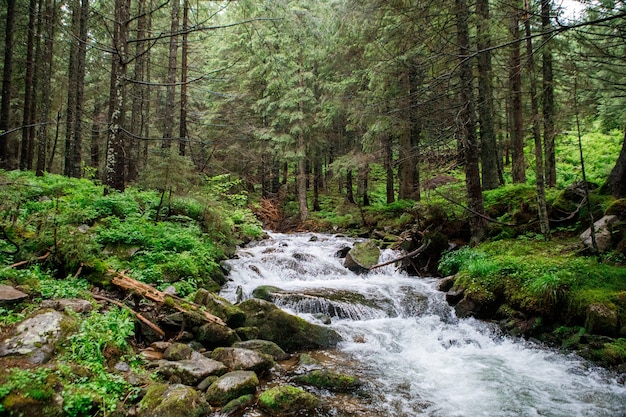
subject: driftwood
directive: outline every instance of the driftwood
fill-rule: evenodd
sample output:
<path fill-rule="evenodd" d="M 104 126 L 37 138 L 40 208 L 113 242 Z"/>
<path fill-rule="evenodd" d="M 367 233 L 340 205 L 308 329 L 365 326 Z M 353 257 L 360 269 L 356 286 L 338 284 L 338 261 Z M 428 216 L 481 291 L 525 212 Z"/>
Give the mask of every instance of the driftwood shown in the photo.
<path fill-rule="evenodd" d="M 220 318 L 203 310 L 201 306 L 191 302 L 182 299 L 173 295 L 162 292 L 149 285 L 136 280 L 120 272 L 109 270 L 113 277 L 111 283 L 114 285 L 143 297 L 172 308 L 183 313 L 187 316 L 204 321 L 226 326 L 225 322 Z"/>
<path fill-rule="evenodd" d="M 125 309 L 129 310 L 136 318 L 159 334 L 163 338 L 165 337 L 165 333 L 163 330 L 139 313 L 133 310 L 124 304 L 110 298 L 102 296 L 96 294 L 92 294 L 93 298 L 97 300 L 102 300 L 113 304 Z"/>
<path fill-rule="evenodd" d="M 422 252 L 427 249 L 431 242 L 431 240 L 429 239 L 416 249 L 409 253 L 389 261 L 384 262 L 373 266 L 369 268 L 371 270 L 385 266 L 397 262 L 401 261 L 405 259 L 414 257 L 418 255 Z"/>

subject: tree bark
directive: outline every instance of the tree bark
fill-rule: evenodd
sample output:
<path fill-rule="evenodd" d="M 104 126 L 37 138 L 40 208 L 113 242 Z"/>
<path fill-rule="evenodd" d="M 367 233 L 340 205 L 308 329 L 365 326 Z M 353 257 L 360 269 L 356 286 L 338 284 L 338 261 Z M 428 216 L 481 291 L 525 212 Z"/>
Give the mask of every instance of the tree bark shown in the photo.
<path fill-rule="evenodd" d="M 180 116 L 179 135 L 180 139 L 179 144 L 179 155 L 185 156 L 188 136 L 187 119 L 187 90 L 188 56 L 189 45 L 188 44 L 189 12 L 189 7 L 188 0 L 183 0 L 182 44 L 181 59 L 181 79 L 180 102 Z"/>
<path fill-rule="evenodd" d="M 394 186 L 393 154 L 392 139 L 391 135 L 389 133 L 385 133 L 382 138 L 382 142 L 384 157 L 383 155 L 384 161 L 383 160 L 386 177 L 386 203 L 389 204 L 395 201 Z"/>
<path fill-rule="evenodd" d="M 510 58 L 510 79 L 509 77 L 511 100 L 511 109 L 512 127 L 511 131 L 512 163 L 512 177 L 514 183 L 525 183 L 526 179 L 525 168 L 524 145 L 523 112 L 522 103 L 522 89 L 520 47 L 521 38 L 519 26 L 519 22 L 520 10 L 516 2 L 511 18 L 511 25 L 510 30 L 512 35 L 513 41 Z"/>
<path fill-rule="evenodd" d="M 41 52 L 41 70 L 38 75 L 42 81 L 41 90 L 41 105 L 39 121 L 39 126 L 37 130 L 37 157 L 36 176 L 43 176 L 46 169 L 46 162 L 48 143 L 48 125 L 50 109 L 50 95 L 51 79 L 53 59 L 53 50 L 54 28 L 56 4 L 56 0 L 45 0 L 45 7 L 43 27 L 43 44 Z"/>
<path fill-rule="evenodd" d="M 550 31 L 552 28 L 550 17 L 552 9 L 552 0 L 541 0 L 542 31 L 543 29 L 542 41 L 543 45 L 542 50 L 543 93 L 542 95 L 544 142 L 545 166 L 545 178 L 547 187 L 556 187 L 556 167 L 555 144 L 555 110 L 554 95 L 553 72 L 553 57 Z"/>
<path fill-rule="evenodd" d="M 473 76 L 470 55 L 469 28 L 468 24 L 469 14 L 469 8 L 466 0 L 455 0 L 455 6 L 457 29 L 457 40 L 459 47 L 460 95 L 461 100 L 460 104 L 461 108 L 458 114 L 458 122 L 460 126 L 461 137 L 465 159 L 464 165 L 466 178 L 466 187 L 468 206 L 470 208 L 469 219 L 472 243 L 478 243 L 484 238 L 486 223 L 484 219 L 484 210 L 480 178 L 478 145 L 475 130 L 474 112 L 472 92 L 472 80 Z"/>
<path fill-rule="evenodd" d="M 140 138 L 143 133 L 145 97 L 147 87 L 143 83 L 145 79 L 147 54 L 145 50 L 146 46 L 146 42 L 142 40 L 146 37 L 147 12 L 145 0 L 139 0 L 137 6 L 137 11 L 138 15 L 136 33 L 137 39 L 134 52 L 135 58 L 133 73 L 133 79 L 134 83 L 132 87 L 131 116 L 130 130 L 132 135 L 128 142 L 129 148 L 128 152 L 129 154 L 127 167 L 128 181 L 133 181 L 137 178 L 139 171 Z"/>
<path fill-rule="evenodd" d="M 27 40 L 27 48 L 24 95 L 24 102 L 22 120 L 22 135 L 19 170 L 28 170 L 32 169 L 33 155 L 33 130 L 30 125 L 34 123 L 32 107 L 35 106 L 34 93 L 34 82 L 35 64 L 34 60 L 35 54 L 35 42 L 37 15 L 37 0 L 29 0 L 29 18 Z"/>
<path fill-rule="evenodd" d="M 16 0 L 8 0 L 7 3 L 4 52 L 2 92 L 0 107 L 0 169 L 9 169 L 11 166 L 9 147 L 10 134 L 6 132 L 10 129 L 10 113 L 12 86 L 13 56 L 14 42 L 15 7 L 16 5 Z"/>
<path fill-rule="evenodd" d="M 176 34 L 179 30 L 179 18 L 180 0 L 172 0 L 171 19 L 171 26 L 169 48 L 168 71 L 165 106 L 163 140 L 162 147 L 169 149 L 173 138 L 174 118 L 176 83 L 177 56 L 178 42 L 178 37 Z"/>
<path fill-rule="evenodd" d="M 616 198 L 626 198 L 626 130 L 625 132 L 621 151 L 615 165 L 612 170 L 606 182 L 603 186 L 608 192 Z"/>
<path fill-rule="evenodd" d="M 105 166 L 105 185 L 120 192 L 125 190 L 125 162 L 126 148 L 124 128 L 125 122 L 125 108 L 126 94 L 125 90 L 127 67 L 127 54 L 128 26 L 130 10 L 130 0 L 115 0 L 115 12 L 113 46 L 112 63 L 109 106 L 109 124 L 107 142 L 107 150 Z"/>
<path fill-rule="evenodd" d="M 497 154 L 497 146 L 494 125 L 493 87 L 491 55 L 490 17 L 489 0 L 477 0 L 476 5 L 477 15 L 477 44 L 479 52 L 477 58 L 478 80 L 478 111 L 479 117 L 482 170 L 482 186 L 485 191 L 496 188 L 500 185 L 498 173 Z"/>
<path fill-rule="evenodd" d="M 537 94 L 537 84 L 534 61 L 531 33 L 530 11 L 528 0 L 524 0 L 525 11 L 526 10 L 524 23 L 526 38 L 526 60 L 527 58 L 526 68 L 529 75 L 532 119 L 532 127 L 534 143 L 536 181 L 536 188 L 538 208 L 538 215 L 542 234 L 545 240 L 550 240 L 550 230 L 545 191 L 544 175 L 543 152 L 541 137 L 539 106 Z"/>

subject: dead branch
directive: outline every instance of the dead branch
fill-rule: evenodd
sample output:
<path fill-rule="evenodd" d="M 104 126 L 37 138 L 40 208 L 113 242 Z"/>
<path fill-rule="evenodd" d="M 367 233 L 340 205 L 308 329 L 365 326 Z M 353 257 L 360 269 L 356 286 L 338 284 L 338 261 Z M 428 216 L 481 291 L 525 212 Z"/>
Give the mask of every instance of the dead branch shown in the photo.
<path fill-rule="evenodd" d="M 389 261 L 384 262 L 373 266 L 368 269 L 371 270 L 378 268 L 397 262 L 401 261 L 408 258 L 412 258 L 418 255 L 422 252 L 427 249 L 431 242 L 430 239 L 425 242 L 418 248 L 411 252 L 402 256 Z"/>
<path fill-rule="evenodd" d="M 35 260 L 40 261 L 44 260 L 50 256 L 51 252 L 47 252 L 47 253 L 39 257 L 38 257 L 34 260 L 27 260 L 18 262 L 8 266 L 7 268 L 14 268 L 25 265 L 31 262 L 34 262 Z"/>
<path fill-rule="evenodd" d="M 166 305 L 184 314 L 193 318 L 198 318 L 205 321 L 215 323 L 226 327 L 226 325 L 222 319 L 207 312 L 202 310 L 200 306 L 192 302 L 187 301 L 173 295 L 162 292 L 149 285 L 136 280 L 120 272 L 109 270 L 109 273 L 113 274 L 112 284 L 158 303 Z"/>
<path fill-rule="evenodd" d="M 133 310 L 129 307 L 118 301 L 102 296 L 96 294 L 92 294 L 93 298 L 97 300 L 102 300 L 111 303 L 120 307 L 129 310 L 136 318 L 159 334 L 163 339 L 165 336 L 165 332 L 156 325 L 150 321 L 141 314 Z"/>

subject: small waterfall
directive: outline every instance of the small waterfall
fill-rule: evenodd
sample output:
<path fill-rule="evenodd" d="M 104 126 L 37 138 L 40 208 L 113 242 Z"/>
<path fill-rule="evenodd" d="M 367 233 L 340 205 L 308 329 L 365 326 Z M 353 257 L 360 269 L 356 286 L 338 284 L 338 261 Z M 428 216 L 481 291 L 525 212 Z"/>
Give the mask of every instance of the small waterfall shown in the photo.
<path fill-rule="evenodd" d="M 411 416 L 454 417 L 496 416 L 500 417 L 537 416 L 570 417 L 574 416 L 605 417 L 626 416 L 626 388 L 619 376 L 592 366 L 584 361 L 523 341 L 503 336 L 491 325 L 472 319 L 457 319 L 440 292 L 435 289 L 436 280 L 410 277 L 396 272 L 393 264 L 360 276 L 347 271 L 335 253 L 355 241 L 339 236 L 304 234 L 287 235 L 270 233 L 270 238 L 239 251 L 238 259 L 232 260 L 231 282 L 223 288 L 222 295 L 232 301 L 237 300 L 237 287 L 243 299 L 251 297 L 254 289 L 262 285 L 278 288 L 273 301 L 282 308 L 311 321 L 320 321 L 322 316 L 345 338 L 336 352 L 348 358 L 352 371 L 371 382 L 369 407 L 354 415 L 407 417 Z M 391 251 L 383 251 L 381 262 L 397 256 Z"/>

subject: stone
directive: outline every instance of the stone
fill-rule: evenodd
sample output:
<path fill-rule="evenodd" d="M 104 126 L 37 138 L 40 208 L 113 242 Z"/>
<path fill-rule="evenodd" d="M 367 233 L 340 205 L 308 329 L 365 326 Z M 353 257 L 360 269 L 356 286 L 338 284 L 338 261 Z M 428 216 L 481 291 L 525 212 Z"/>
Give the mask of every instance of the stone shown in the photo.
<path fill-rule="evenodd" d="M 239 310 L 239 308 L 231 303 L 227 300 L 219 296 L 204 289 L 199 289 L 196 293 L 194 299 L 195 303 L 206 307 L 208 312 L 224 320 L 228 326 L 232 328 L 241 327 L 245 320 L 245 316 L 243 312 Z"/>
<path fill-rule="evenodd" d="M 191 387 L 180 384 L 174 384 L 170 385 L 158 383 L 148 387 L 146 394 L 140 402 L 137 408 L 137 417 L 197 417 L 204 416 L 211 412 L 211 408 L 202 395 L 197 391 Z"/>
<path fill-rule="evenodd" d="M 14 304 L 28 298 L 28 295 L 18 290 L 13 287 L 6 285 L 0 285 L 0 305 Z"/>
<path fill-rule="evenodd" d="M 171 361 L 178 361 L 182 360 L 191 359 L 192 354 L 194 350 L 189 346 L 185 344 L 181 343 L 172 343 L 163 353 L 163 359 Z"/>
<path fill-rule="evenodd" d="M 241 397 L 241 396 L 255 393 L 259 382 L 258 378 L 254 372 L 250 371 L 242 371 L 241 370 L 227 373 L 221 377 L 209 387 L 206 393 L 206 400 L 213 406 L 223 406 L 233 400 Z"/>
<path fill-rule="evenodd" d="M 598 249 L 602 253 L 611 250 L 613 246 L 612 233 L 612 226 L 619 221 L 619 217 L 615 215 L 607 215 L 594 223 L 595 238 Z M 580 235 L 580 238 L 585 247 L 589 248 L 593 248 L 591 232 L 591 228 L 589 228 Z"/>
<path fill-rule="evenodd" d="M 588 333 L 612 337 L 616 336 L 619 329 L 618 326 L 618 316 L 616 311 L 605 304 L 599 303 L 593 303 L 587 307 L 585 323 L 585 328 Z"/>
<path fill-rule="evenodd" d="M 191 329 L 196 340 L 201 343 L 208 349 L 223 346 L 230 346 L 234 343 L 240 340 L 238 334 L 230 328 L 213 322 L 203 324 L 202 326 Z"/>
<path fill-rule="evenodd" d="M 213 375 L 221 376 L 228 370 L 226 366 L 220 362 L 208 358 L 197 352 L 193 352 L 190 359 L 178 361 L 159 360 L 157 372 L 167 377 L 175 377 L 180 379 L 181 383 L 191 386 L 195 386 L 208 376 Z"/>
<path fill-rule="evenodd" d="M 242 396 L 227 403 L 220 411 L 222 415 L 230 415 L 249 406 L 251 406 L 254 402 L 254 395 L 250 394 Z"/>
<path fill-rule="evenodd" d="M 264 285 L 258 287 L 253 290 L 252 295 L 253 297 L 267 301 L 273 302 L 275 298 L 275 294 L 284 292 L 283 290 L 274 286 Z"/>
<path fill-rule="evenodd" d="M 294 377 L 294 381 L 319 388 L 337 392 L 347 392 L 354 391 L 363 385 L 359 378 L 325 369 L 316 369 L 304 374 Z"/>
<path fill-rule="evenodd" d="M 303 319 L 285 312 L 272 303 L 254 298 L 243 302 L 239 306 L 246 314 L 246 325 L 259 328 L 259 338 L 272 341 L 287 352 L 310 349 L 333 347 L 341 340 L 341 336 L 331 328 L 310 323 Z"/>
<path fill-rule="evenodd" d="M 452 275 L 441 279 L 438 284 L 437 287 L 438 290 L 443 292 L 447 292 L 451 290 L 454 285 L 456 280 L 456 276 Z"/>
<path fill-rule="evenodd" d="M 353 247 L 346 255 L 344 262 L 344 266 L 348 269 L 356 273 L 367 273 L 371 267 L 377 264 L 380 256 L 380 250 L 373 241 L 367 241 L 365 242 L 361 242 L 355 243 Z"/>
<path fill-rule="evenodd" d="M 227 366 L 231 370 L 240 370 L 253 371 L 260 374 L 268 372 L 275 364 L 272 356 L 249 349 L 230 347 L 221 347 L 215 349 L 212 353 L 211 358 L 220 362 Z"/>
<path fill-rule="evenodd" d="M 233 347 L 248 349 L 254 350 L 266 354 L 270 355 L 275 359 L 273 360 L 279 361 L 288 359 L 290 355 L 288 354 L 275 343 L 267 340 L 255 339 L 252 340 L 242 341 L 234 344 Z"/>
<path fill-rule="evenodd" d="M 289 385 L 279 385 L 265 391 L 259 396 L 258 403 L 262 409 L 275 416 L 292 415 L 320 415 L 317 409 L 321 404 L 321 399 L 315 395 L 311 394 L 300 388 Z"/>
<path fill-rule="evenodd" d="M 27 356 L 29 361 L 34 364 L 41 364 L 49 361 L 56 347 L 62 336 L 62 321 L 69 320 L 65 315 L 57 311 L 45 311 L 44 311 L 24 321 L 17 325 L 12 336 L 0 343 L 0 357 L 9 356 Z"/>
<path fill-rule="evenodd" d="M 55 300 L 46 300 L 41 303 L 41 308 L 50 308 L 59 311 L 64 311 L 67 309 L 71 310 L 76 313 L 87 313 L 93 311 L 93 304 L 87 300 L 79 299 L 57 299 Z"/>
<path fill-rule="evenodd" d="M 259 334 L 259 332 L 258 328 L 254 327 L 240 327 L 235 329 L 235 331 L 241 340 L 242 341 L 254 340 L 258 338 Z M 235 342 L 238 343 L 240 342 Z"/>

